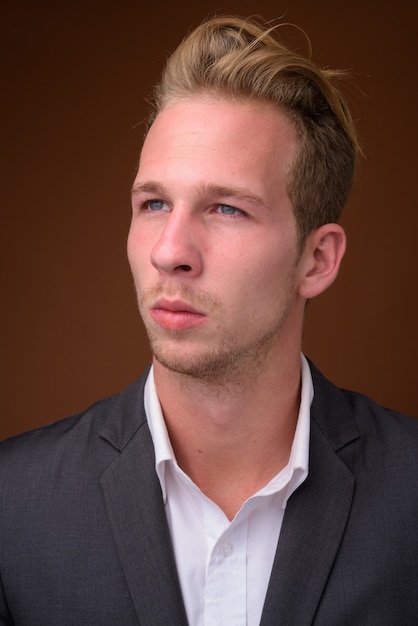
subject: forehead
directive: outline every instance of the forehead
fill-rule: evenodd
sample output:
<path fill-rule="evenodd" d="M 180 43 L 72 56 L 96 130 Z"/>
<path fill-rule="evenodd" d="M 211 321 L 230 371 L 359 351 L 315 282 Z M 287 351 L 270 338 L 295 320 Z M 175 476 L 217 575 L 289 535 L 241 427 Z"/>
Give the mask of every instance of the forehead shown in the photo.
<path fill-rule="evenodd" d="M 229 185 L 234 182 L 263 187 L 286 182 L 296 154 L 296 133 L 286 114 L 268 104 L 248 102 L 239 102 L 209 98 L 196 97 L 191 99 L 172 103 L 159 113 L 149 131 L 142 148 L 137 179 L 186 178 L 195 183 L 204 182 Z"/>
<path fill-rule="evenodd" d="M 272 144 L 279 142 L 289 155 L 293 156 L 296 140 L 296 134 L 294 128 L 285 112 L 268 103 L 248 101 L 236 101 L 212 97 L 197 96 L 192 98 L 172 103 L 166 107 L 158 114 L 150 128 L 144 143 L 143 152 L 155 138 L 161 143 L 168 144 L 173 140 L 179 140 L 194 137 L 197 141 L 199 136 L 207 138 L 213 136 L 220 145 L 233 141 L 236 144 L 248 142 L 255 142 L 263 148 L 271 149 Z"/>

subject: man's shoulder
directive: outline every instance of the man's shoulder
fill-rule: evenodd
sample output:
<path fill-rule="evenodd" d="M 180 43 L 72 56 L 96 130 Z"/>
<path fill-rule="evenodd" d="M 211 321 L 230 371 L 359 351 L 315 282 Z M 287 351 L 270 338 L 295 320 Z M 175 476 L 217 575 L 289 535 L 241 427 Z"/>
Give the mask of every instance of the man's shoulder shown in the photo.
<path fill-rule="evenodd" d="M 311 410 L 312 419 L 336 450 L 342 449 L 351 442 L 356 443 L 352 451 L 360 446 L 367 449 L 367 455 L 386 455 L 386 459 L 399 459 L 399 452 L 402 451 L 404 461 L 409 457 L 411 464 L 418 467 L 418 419 L 389 408 L 383 406 L 367 395 L 351 390 L 338 387 L 328 380 L 310 363 L 314 387 L 314 398 Z"/>
<path fill-rule="evenodd" d="M 138 380 L 121 392 L 98 401 L 79 413 L 16 435 L 0 442 L 0 470 L 11 462 L 15 465 L 18 459 L 22 465 L 41 464 L 47 459 L 51 460 L 67 450 L 69 455 L 80 455 L 84 449 L 86 455 L 90 453 L 92 449 L 100 445 L 100 440 L 106 440 L 111 443 L 122 445 L 123 441 L 129 440 L 137 429 L 143 424 L 146 418 L 143 409 L 143 387 L 148 373 L 144 373 Z"/>

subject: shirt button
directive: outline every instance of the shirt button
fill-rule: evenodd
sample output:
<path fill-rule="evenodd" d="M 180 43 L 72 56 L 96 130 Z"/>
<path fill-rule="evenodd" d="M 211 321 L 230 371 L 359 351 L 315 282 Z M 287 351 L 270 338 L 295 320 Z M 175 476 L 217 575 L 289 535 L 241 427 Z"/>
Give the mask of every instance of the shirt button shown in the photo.
<path fill-rule="evenodd" d="M 223 555 L 227 557 L 231 555 L 233 552 L 233 548 L 231 544 L 229 543 L 224 543 L 222 547 L 222 551 Z"/>

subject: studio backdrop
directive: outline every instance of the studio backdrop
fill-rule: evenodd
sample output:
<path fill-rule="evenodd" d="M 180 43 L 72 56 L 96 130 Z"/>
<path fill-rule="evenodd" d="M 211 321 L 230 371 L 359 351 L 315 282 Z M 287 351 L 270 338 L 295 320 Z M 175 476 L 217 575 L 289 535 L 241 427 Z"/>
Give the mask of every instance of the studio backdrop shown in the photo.
<path fill-rule="evenodd" d="M 168 56 L 188 30 L 213 12 L 252 15 L 296 25 L 283 27 L 283 35 L 302 52 L 310 51 L 318 65 L 347 69 L 351 77 L 342 85 L 356 119 L 364 151 L 354 189 L 341 221 L 348 234 L 348 250 L 337 283 L 307 306 L 304 351 L 338 385 L 364 392 L 385 405 L 417 416 L 417 213 L 417 4 L 406 0 L 391 3 L 354 0 L 338 4 L 335 0 L 227 1 L 219 5 L 203 0 L 193 6 L 188 2 L 74 2 L 68 3 L 10 3 L 2 12 L 2 129 L 3 163 L 1 170 L 2 338 L 2 388 L 0 438 L 62 418 L 124 388 L 138 376 L 151 358 L 139 316 L 125 249 L 130 217 L 130 194 L 148 110 L 146 99 Z"/>

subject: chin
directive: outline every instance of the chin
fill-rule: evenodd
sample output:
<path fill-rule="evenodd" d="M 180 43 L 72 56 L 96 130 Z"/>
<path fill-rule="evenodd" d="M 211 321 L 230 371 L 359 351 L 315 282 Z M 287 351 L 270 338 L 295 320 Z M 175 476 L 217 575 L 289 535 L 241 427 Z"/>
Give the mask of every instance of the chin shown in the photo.
<path fill-rule="evenodd" d="M 255 373 L 265 365 L 269 353 L 275 343 L 277 332 L 271 332 L 254 341 L 244 345 L 236 345 L 232 342 L 232 338 L 219 342 L 217 346 L 208 351 L 207 343 L 200 351 L 196 345 L 193 349 L 183 350 L 181 345 L 168 347 L 158 340 L 151 340 L 151 347 L 155 360 L 162 366 L 172 372 L 211 384 L 225 384 L 229 383 L 242 384 L 254 379 Z"/>
<path fill-rule="evenodd" d="M 161 365 L 169 371 L 200 380 L 214 381 L 225 378 L 225 357 L 211 353 L 197 354 L 195 353 L 181 354 L 179 350 L 168 351 L 153 345 L 152 349 L 155 360 Z"/>

